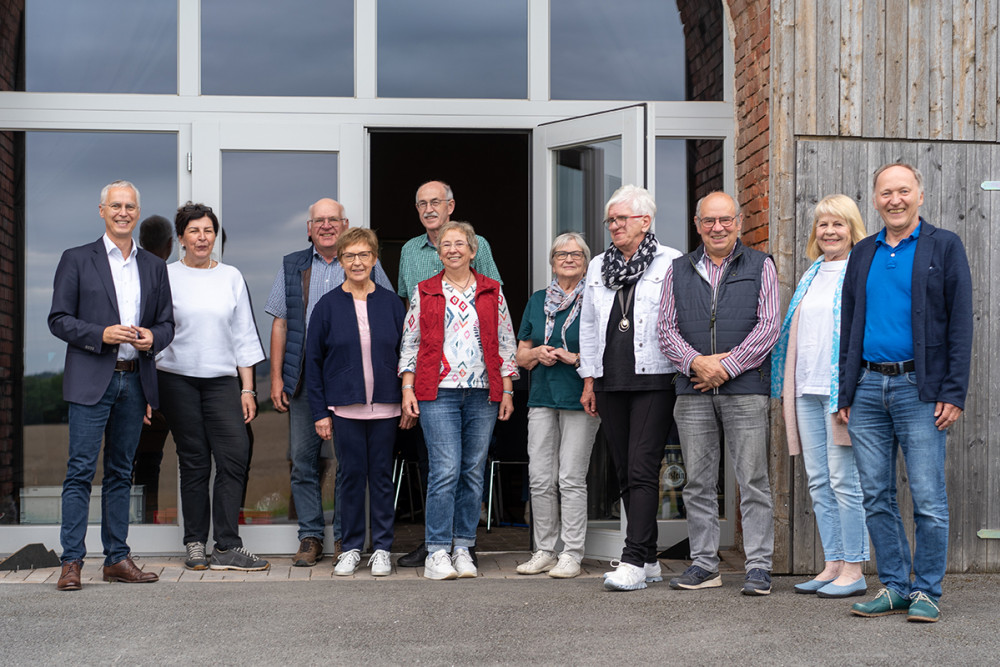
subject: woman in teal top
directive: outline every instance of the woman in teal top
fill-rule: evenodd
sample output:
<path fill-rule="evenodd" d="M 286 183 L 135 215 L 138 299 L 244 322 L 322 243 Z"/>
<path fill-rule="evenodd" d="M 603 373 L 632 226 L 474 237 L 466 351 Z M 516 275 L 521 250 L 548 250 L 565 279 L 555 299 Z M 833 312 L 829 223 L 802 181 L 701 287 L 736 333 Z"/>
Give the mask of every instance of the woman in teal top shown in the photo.
<path fill-rule="evenodd" d="M 575 370 L 579 365 L 579 315 L 583 298 L 583 278 L 590 260 L 590 250 L 582 236 L 575 232 L 557 236 L 549 252 L 554 278 L 548 287 L 533 294 L 526 307 L 519 332 L 516 359 L 519 366 L 531 371 L 531 385 L 528 402 L 528 439 L 529 473 L 534 539 L 537 550 L 528 561 L 516 567 L 519 574 L 538 574 L 544 572 L 555 578 L 570 578 L 578 576 L 584 551 L 587 519 L 587 496 L 586 477 L 595 436 L 601 420 L 584 413 L 580 400 L 584 383 Z M 563 550 L 557 557 L 556 546 L 559 537 L 563 543 Z"/>

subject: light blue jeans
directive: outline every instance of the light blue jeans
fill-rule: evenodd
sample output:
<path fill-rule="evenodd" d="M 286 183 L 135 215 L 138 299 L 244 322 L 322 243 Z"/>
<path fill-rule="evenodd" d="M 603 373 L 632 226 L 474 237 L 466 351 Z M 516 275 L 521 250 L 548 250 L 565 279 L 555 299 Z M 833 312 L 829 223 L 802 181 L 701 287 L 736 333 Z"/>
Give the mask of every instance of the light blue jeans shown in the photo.
<path fill-rule="evenodd" d="M 498 411 L 498 403 L 489 401 L 489 389 L 457 389 L 439 388 L 437 398 L 431 401 L 419 401 L 420 421 L 428 451 L 429 468 L 425 528 L 425 541 L 429 554 L 441 549 L 450 552 L 453 546 L 475 546 L 482 494 L 485 462 Z"/>
<path fill-rule="evenodd" d="M 859 475 L 852 446 L 834 445 L 830 419 L 837 418 L 829 413 L 829 396 L 809 394 L 796 398 L 795 409 L 809 491 L 826 561 L 862 562 L 869 560 L 869 543 Z"/>
<path fill-rule="evenodd" d="M 322 503 L 322 475 L 323 471 L 321 452 L 324 442 L 317 434 L 307 396 L 304 391 L 297 397 L 289 398 L 289 455 L 291 462 L 291 489 L 298 518 L 298 540 L 313 537 L 323 541 L 325 521 Z M 338 464 L 334 491 L 335 511 L 333 524 L 334 540 L 341 540 L 340 517 L 342 474 Z M 336 444 L 336 433 L 333 440 Z"/>
<path fill-rule="evenodd" d="M 915 372 L 891 377 L 862 368 L 851 408 L 849 426 L 862 487 L 868 527 L 874 548 L 879 578 L 882 584 L 904 597 L 918 590 L 938 600 L 941 594 L 941 584 L 946 567 L 949 525 L 949 514 L 945 475 L 946 431 L 939 431 L 935 425 L 935 403 L 919 400 Z M 915 541 L 912 563 L 913 580 L 911 584 L 911 552 L 897 503 L 896 470 L 897 453 L 902 450 L 913 503 Z"/>

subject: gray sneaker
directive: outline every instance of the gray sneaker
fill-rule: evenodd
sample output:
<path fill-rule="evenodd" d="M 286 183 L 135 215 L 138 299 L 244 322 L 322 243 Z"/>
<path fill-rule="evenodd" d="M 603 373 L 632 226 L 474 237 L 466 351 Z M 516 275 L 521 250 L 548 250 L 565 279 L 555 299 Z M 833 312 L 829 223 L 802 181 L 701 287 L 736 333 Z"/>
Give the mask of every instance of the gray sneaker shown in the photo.
<path fill-rule="evenodd" d="M 205 544 L 201 542 L 193 542 L 185 544 L 187 555 L 184 565 L 187 569 L 199 571 L 208 569 L 209 565 L 205 550 Z"/>
<path fill-rule="evenodd" d="M 268 570 L 270 566 L 269 562 L 253 554 L 244 547 L 240 546 L 226 550 L 222 550 L 217 547 L 213 551 L 209 564 L 210 569 L 217 570 L 260 571 Z"/>
<path fill-rule="evenodd" d="M 671 579 L 669 583 L 670 587 L 674 589 L 679 589 L 694 590 L 722 586 L 721 575 L 717 572 L 709 572 L 698 566 L 692 565 L 686 569 L 682 575 Z"/>

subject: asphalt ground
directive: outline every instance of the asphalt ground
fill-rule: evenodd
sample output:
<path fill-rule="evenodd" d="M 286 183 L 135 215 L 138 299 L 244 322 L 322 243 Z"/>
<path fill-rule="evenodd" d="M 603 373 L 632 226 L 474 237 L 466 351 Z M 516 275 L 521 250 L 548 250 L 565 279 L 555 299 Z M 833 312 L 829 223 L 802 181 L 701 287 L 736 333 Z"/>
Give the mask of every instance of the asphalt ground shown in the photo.
<path fill-rule="evenodd" d="M 724 574 L 724 587 L 700 591 L 674 591 L 663 582 L 635 592 L 604 592 L 599 574 L 568 580 L 534 577 L 481 576 L 474 580 L 431 582 L 414 576 L 321 578 L 302 581 L 170 582 L 143 585 L 92 584 L 77 592 L 58 592 L 52 583 L 0 585 L 0 664 L 248 664 L 257 665 L 362 664 L 717 665 L 866 665 L 935 664 L 992 665 L 1000 664 L 1000 625 L 997 621 L 999 575 L 948 575 L 940 623 L 908 623 L 903 615 L 869 619 L 850 615 L 851 600 L 825 600 L 793 593 L 792 586 L 804 577 L 776 577 L 770 597 L 740 596 L 741 574 Z M 878 582 L 869 575 L 869 591 L 874 594 Z"/>

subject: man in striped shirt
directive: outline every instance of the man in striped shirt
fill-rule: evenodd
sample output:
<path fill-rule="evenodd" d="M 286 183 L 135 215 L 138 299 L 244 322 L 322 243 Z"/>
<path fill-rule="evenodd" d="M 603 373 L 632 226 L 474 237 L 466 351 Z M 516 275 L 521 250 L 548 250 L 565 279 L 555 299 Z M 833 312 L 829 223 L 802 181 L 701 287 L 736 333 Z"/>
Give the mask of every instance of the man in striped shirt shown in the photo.
<path fill-rule="evenodd" d="M 743 219 L 737 203 L 725 192 L 712 192 L 699 201 L 694 222 L 704 244 L 693 252 L 675 260 L 663 280 L 658 327 L 659 345 L 665 356 L 677 366 L 675 416 L 688 480 L 683 490 L 693 564 L 682 575 L 669 581 L 672 588 L 689 590 L 721 586 L 718 551 L 720 534 L 717 486 L 721 452 L 720 431 L 731 454 L 740 491 L 746 575 L 742 593 L 750 596 L 770 594 L 774 529 L 767 460 L 770 352 L 779 335 L 778 284 L 773 258 L 743 245 L 740 240 Z"/>

